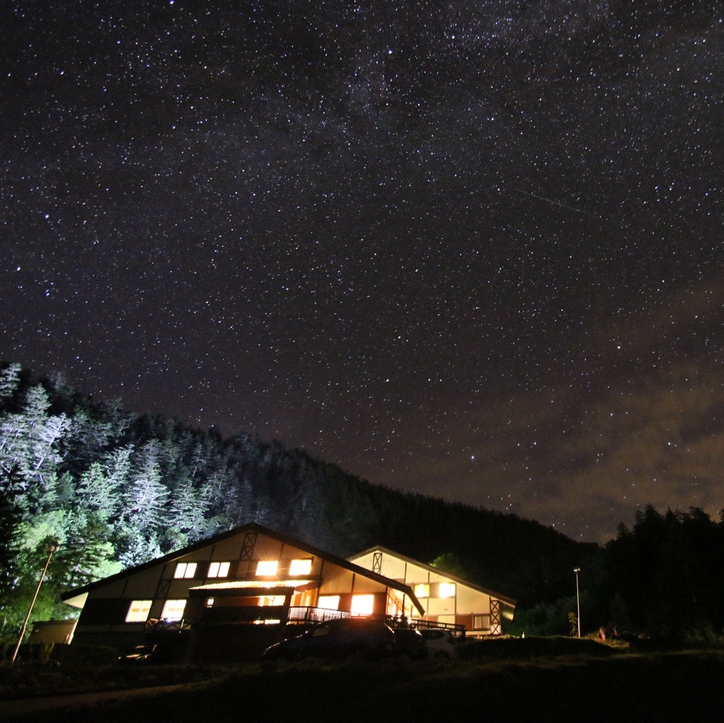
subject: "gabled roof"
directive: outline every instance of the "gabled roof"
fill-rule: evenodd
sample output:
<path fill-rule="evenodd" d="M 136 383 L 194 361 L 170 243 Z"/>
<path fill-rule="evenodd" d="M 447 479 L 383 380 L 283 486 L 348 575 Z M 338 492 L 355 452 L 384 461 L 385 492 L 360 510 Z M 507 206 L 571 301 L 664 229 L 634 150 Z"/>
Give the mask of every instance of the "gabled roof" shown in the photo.
<path fill-rule="evenodd" d="M 128 568 L 111 576 L 96 581 L 82 587 L 72 589 L 62 594 L 61 599 L 65 601 L 104 586 L 178 559 L 189 554 L 249 532 L 265 535 L 284 544 L 297 548 L 313 556 L 321 558 L 335 565 L 394 589 L 408 596 L 421 613 L 425 610 L 409 586 L 373 572 L 346 559 L 320 549 L 306 543 L 265 527 L 253 521 L 244 525 L 203 540 L 142 564 Z"/>
<path fill-rule="evenodd" d="M 376 552 L 381 552 L 424 569 L 432 573 L 443 576 L 457 583 L 477 591 L 488 595 L 514 608 L 518 601 L 510 597 L 475 584 L 455 575 L 381 546 L 375 546 L 353 555 L 349 559 L 354 560 Z"/>

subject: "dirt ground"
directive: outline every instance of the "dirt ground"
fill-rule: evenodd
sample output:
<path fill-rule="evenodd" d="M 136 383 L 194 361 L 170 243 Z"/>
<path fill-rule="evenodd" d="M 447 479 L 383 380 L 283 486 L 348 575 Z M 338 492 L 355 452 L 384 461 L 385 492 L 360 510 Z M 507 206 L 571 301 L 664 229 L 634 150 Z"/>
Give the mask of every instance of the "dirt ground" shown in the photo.
<path fill-rule="evenodd" d="M 314 662 L 291 664 L 260 664 L 227 671 L 224 676 L 208 682 L 145 690 L 140 694 L 118 693 L 52 701 L 52 707 L 3 718 L 7 720 L 95 722 L 190 721 L 293 721 L 297 723 L 335 721 L 439 721 L 491 721 L 619 722 L 655 719 L 659 721 L 721 721 L 720 686 L 724 676 L 724 652 L 713 650 L 646 653 L 619 653 L 603 656 L 565 656 L 488 660 L 480 659 L 443 662 L 414 662 L 395 660 L 372 664 L 355 658 L 336 665 Z"/>

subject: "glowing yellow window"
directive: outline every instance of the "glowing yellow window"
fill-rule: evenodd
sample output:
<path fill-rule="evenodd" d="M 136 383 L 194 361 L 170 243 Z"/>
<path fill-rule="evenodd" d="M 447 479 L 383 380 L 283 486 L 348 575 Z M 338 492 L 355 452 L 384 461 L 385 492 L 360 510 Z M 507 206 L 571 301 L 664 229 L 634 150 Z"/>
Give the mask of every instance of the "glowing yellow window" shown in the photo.
<path fill-rule="evenodd" d="M 257 563 L 256 574 L 258 576 L 271 576 L 276 575 L 277 570 L 278 566 L 278 561 L 261 561 Z"/>
<path fill-rule="evenodd" d="M 178 563 L 175 570 L 174 574 L 174 578 L 180 579 L 181 578 L 186 578 L 188 579 L 193 578 L 196 572 L 197 564 L 196 562 L 191 562 L 189 563 Z"/>
<path fill-rule="evenodd" d="M 430 584 L 415 584 L 414 590 L 415 596 L 419 599 L 428 598 L 430 595 Z"/>
<path fill-rule="evenodd" d="M 126 616 L 125 621 L 130 623 L 137 622 L 145 622 L 147 619 L 149 614 L 152 601 L 150 600 L 133 600 L 130 605 Z"/>
<path fill-rule="evenodd" d="M 291 561 L 289 572 L 290 576 L 307 575 L 311 573 L 312 565 L 312 559 L 295 559 Z"/>
<path fill-rule="evenodd" d="M 208 578 L 220 578 L 227 577 L 229 572 L 230 564 L 229 562 L 211 562 L 209 566 L 208 573 Z"/>
<path fill-rule="evenodd" d="M 352 597 L 351 612 L 354 613 L 364 615 L 371 615 L 374 609 L 374 595 L 370 594 L 363 595 L 355 595 Z"/>
<path fill-rule="evenodd" d="M 285 602 L 285 596 L 260 596 L 259 601 L 259 606 L 283 606 Z"/>
<path fill-rule="evenodd" d="M 324 609 L 335 610 L 339 609 L 340 595 L 320 595 L 318 599 L 318 607 Z"/>
<path fill-rule="evenodd" d="M 186 602 L 186 599 L 170 599 L 165 602 L 161 616 L 162 619 L 169 621 L 178 621 L 182 620 Z"/>
<path fill-rule="evenodd" d="M 456 585 L 453 583 L 440 583 L 439 588 L 439 598 L 448 598 L 455 597 L 456 593 Z"/>

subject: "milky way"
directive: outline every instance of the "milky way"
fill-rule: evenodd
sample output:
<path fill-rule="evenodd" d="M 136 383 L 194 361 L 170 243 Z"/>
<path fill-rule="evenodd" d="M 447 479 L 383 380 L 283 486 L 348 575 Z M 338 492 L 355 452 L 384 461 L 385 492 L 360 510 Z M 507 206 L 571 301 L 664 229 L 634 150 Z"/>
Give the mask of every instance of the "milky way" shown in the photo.
<path fill-rule="evenodd" d="M 193 424 L 258 434 L 304 448 L 376 483 L 533 517 L 579 539 L 605 540 L 642 505 L 722 508 L 721 456 L 724 450 L 722 184 L 724 121 L 724 19 L 712 2 L 422 1 L 66 2 L 5 2 L 0 10 L 1 102 L 0 356 L 44 375 L 55 370 L 97 399 L 120 398 L 128 409 L 174 415 Z"/>

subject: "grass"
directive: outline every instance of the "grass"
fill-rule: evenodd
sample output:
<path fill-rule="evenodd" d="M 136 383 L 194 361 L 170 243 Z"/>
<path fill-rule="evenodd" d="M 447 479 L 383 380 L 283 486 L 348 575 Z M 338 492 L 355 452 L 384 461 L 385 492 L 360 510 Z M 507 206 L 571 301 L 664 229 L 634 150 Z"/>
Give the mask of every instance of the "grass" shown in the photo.
<path fill-rule="evenodd" d="M 694 719 L 712 721 L 721 719 L 718 691 L 724 676 L 724 651 L 716 649 L 641 653 L 612 651 L 602 655 L 587 646 L 572 648 L 566 644 L 531 644 L 527 655 L 519 655 L 522 647 L 514 642 L 508 649 L 519 648 L 515 655 L 489 649 L 486 655 L 468 655 L 459 661 L 410 663 L 403 660 L 391 660 L 375 664 L 353 659 L 334 665 L 315 661 L 296 664 L 257 664 L 223 669 L 170 667 L 96 670 L 92 677 L 94 686 L 148 684 L 148 675 L 161 684 L 186 681 L 190 684 L 171 692 L 70 710 L 35 713 L 32 721 L 135 721 L 237 721 L 241 720 L 310 722 L 341 721 L 486 721 L 587 721 L 591 722 Z M 59 681 L 53 692 L 63 688 Z"/>
<path fill-rule="evenodd" d="M 59 665 L 32 662 L 13 665 L 5 664 L 0 667 L 0 700 L 101 691 L 119 690 L 194 682 L 222 677 L 228 670 L 206 666 L 132 666 L 72 664 Z"/>

